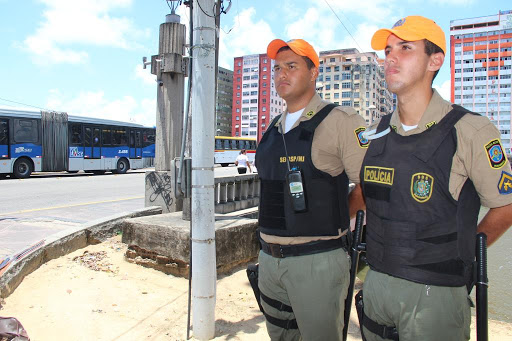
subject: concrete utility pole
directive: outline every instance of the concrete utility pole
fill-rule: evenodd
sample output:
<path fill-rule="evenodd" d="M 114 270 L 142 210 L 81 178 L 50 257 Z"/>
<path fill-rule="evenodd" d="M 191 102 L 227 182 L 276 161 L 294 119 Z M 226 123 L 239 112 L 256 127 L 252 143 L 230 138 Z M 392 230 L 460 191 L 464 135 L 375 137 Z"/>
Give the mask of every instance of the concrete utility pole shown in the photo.
<path fill-rule="evenodd" d="M 166 17 L 166 22 L 160 25 L 159 44 L 159 55 L 152 57 L 152 73 L 157 75 L 158 90 L 157 91 L 157 118 L 155 154 L 155 170 L 160 171 L 167 171 L 171 170 L 171 161 L 180 155 L 183 119 L 184 78 L 186 70 L 186 65 L 183 60 L 185 41 L 185 25 L 180 24 L 180 17 L 175 14 L 168 14 Z"/>
<path fill-rule="evenodd" d="M 214 338 L 215 326 L 216 273 L 214 198 L 214 140 L 215 124 L 214 120 L 215 102 L 215 44 L 216 34 L 215 25 L 214 0 L 200 0 L 193 2 L 193 28 L 192 61 L 193 65 L 192 84 L 192 182 L 192 279 L 193 333 L 195 338 L 202 340 L 208 340 Z"/>
<path fill-rule="evenodd" d="M 173 190 L 173 182 L 175 178 L 174 170 L 171 161 L 180 155 L 181 145 L 181 138 L 183 131 L 183 116 L 184 78 L 187 74 L 187 60 L 183 58 L 185 43 L 185 25 L 180 24 L 180 17 L 174 13 L 166 15 L 166 22 L 160 25 L 159 40 L 159 54 L 151 57 L 151 62 L 147 62 L 145 57 L 143 58 L 144 66 L 151 63 L 151 73 L 157 75 L 157 102 L 156 125 L 155 158 L 155 172 L 146 172 L 145 206 L 161 206 L 164 213 L 182 210 L 182 199 L 177 199 Z"/>

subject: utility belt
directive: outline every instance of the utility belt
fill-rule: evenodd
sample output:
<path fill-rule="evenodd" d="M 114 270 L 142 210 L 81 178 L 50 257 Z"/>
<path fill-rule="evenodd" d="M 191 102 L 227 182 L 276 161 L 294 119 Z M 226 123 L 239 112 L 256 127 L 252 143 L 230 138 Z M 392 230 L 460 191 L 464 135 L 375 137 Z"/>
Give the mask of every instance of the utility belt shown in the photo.
<path fill-rule="evenodd" d="M 349 245 L 347 234 L 337 239 L 321 240 L 302 244 L 290 245 L 284 245 L 267 243 L 260 238 L 261 248 L 262 251 L 271 256 L 277 258 L 282 258 L 320 253 L 342 248 L 346 251 L 348 251 Z"/>

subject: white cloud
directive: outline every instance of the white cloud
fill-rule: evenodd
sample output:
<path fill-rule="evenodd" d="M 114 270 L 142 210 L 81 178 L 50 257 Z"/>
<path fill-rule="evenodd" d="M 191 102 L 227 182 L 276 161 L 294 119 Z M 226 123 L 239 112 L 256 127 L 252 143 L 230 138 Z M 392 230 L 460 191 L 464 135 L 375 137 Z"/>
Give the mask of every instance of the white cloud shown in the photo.
<path fill-rule="evenodd" d="M 445 100 L 450 101 L 451 95 L 451 82 L 452 81 L 448 80 L 439 85 L 440 84 L 434 84 L 433 86 Z"/>
<path fill-rule="evenodd" d="M 73 98 L 67 98 L 57 89 L 53 89 L 49 91 L 49 95 L 46 106 L 49 109 L 66 112 L 71 115 L 83 116 L 128 122 L 132 122 L 149 126 L 154 126 L 156 119 L 156 99 L 144 99 L 137 101 L 133 96 L 125 96 L 121 98 L 113 100 L 106 99 L 104 91 L 93 92 L 93 91 L 82 92 Z"/>
<path fill-rule="evenodd" d="M 72 63 L 70 64 L 84 63 L 88 58 L 88 53 L 83 50 L 83 45 L 105 46 L 125 49 L 129 49 L 141 46 L 134 41 L 138 38 L 148 35 L 148 31 L 138 30 L 131 19 L 111 16 L 110 12 L 115 9 L 130 7 L 133 0 L 83 0 L 79 1 L 57 0 L 39 0 L 47 7 L 42 15 L 44 19 L 34 33 L 26 38 L 23 43 L 23 48 L 29 51 L 34 57 L 34 61 L 41 64 Z"/>
<path fill-rule="evenodd" d="M 265 20 L 254 21 L 256 11 L 252 7 L 243 11 L 236 17 L 230 25 L 223 26 L 223 30 L 220 30 L 219 49 L 219 65 L 229 69 L 233 69 L 233 61 L 234 57 L 252 54 L 266 53 L 266 48 L 268 44 L 275 36 L 269 24 Z M 228 32 L 230 28 L 231 30 L 227 35 L 224 31 Z"/>
<path fill-rule="evenodd" d="M 148 85 L 152 85 L 155 86 L 156 84 L 156 75 L 152 74 L 151 71 L 151 65 L 149 65 L 144 69 L 141 62 L 141 64 L 137 64 L 134 70 L 135 78 L 140 79 L 142 80 L 144 84 Z"/>

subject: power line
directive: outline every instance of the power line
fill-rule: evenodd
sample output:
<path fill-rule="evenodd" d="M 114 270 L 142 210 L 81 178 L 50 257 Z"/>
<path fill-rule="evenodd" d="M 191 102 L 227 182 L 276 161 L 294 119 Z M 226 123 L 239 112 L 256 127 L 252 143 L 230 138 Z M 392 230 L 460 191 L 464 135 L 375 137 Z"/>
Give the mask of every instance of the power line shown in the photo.
<path fill-rule="evenodd" d="M 339 21 L 345 29 L 350 36 L 354 41 L 361 52 L 365 52 L 364 51 L 360 46 L 356 40 L 352 35 L 345 25 L 341 20 L 337 14 L 330 5 L 327 0 L 324 0 L 327 5 Z"/>
<path fill-rule="evenodd" d="M 0 100 L 13 103 L 30 107 L 36 108 L 41 110 L 50 111 L 50 110 L 36 106 L 23 103 L 10 100 L 2 98 L 0 98 Z"/>

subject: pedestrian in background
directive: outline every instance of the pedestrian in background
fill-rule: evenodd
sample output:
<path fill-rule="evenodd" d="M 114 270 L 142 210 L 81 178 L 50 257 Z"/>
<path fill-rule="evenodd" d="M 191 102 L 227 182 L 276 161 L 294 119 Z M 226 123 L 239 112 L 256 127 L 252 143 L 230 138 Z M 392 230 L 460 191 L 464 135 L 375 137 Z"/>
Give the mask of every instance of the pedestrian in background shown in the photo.
<path fill-rule="evenodd" d="M 241 174 L 246 174 L 248 168 L 250 173 L 252 172 L 250 163 L 246 154 L 246 150 L 242 149 L 240 153 L 237 157 L 235 161 L 235 165 L 237 166 L 238 173 Z"/>

